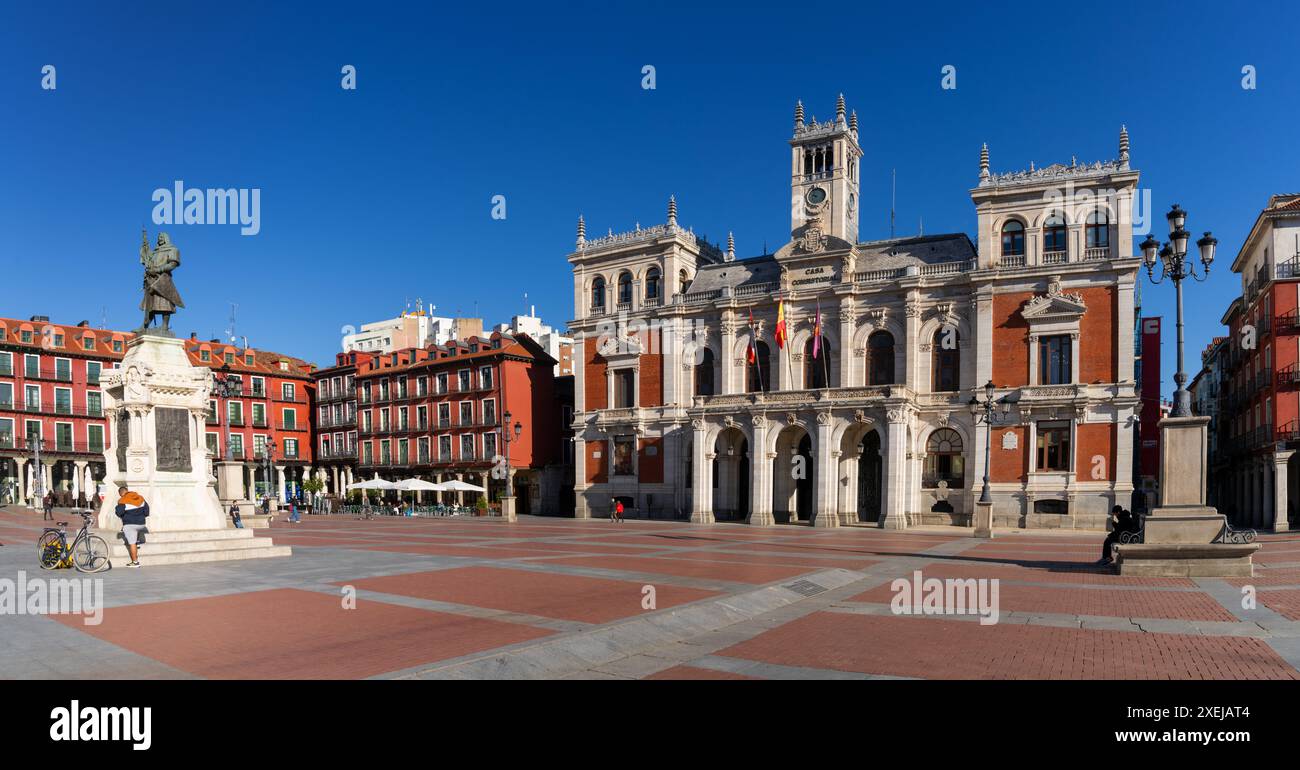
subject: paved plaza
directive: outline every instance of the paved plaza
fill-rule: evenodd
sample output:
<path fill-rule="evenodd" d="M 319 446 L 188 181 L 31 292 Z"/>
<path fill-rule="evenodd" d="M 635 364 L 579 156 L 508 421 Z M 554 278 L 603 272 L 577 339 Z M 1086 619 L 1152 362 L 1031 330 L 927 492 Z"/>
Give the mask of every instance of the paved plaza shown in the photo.
<path fill-rule="evenodd" d="M 978 679 L 1300 679 L 1300 533 L 1263 536 L 1254 579 L 1122 578 L 1094 565 L 1102 537 L 1097 533 L 1007 531 L 991 541 L 973 539 L 962 528 L 888 531 L 871 528 L 768 527 L 521 517 L 515 525 L 486 519 L 312 517 L 295 527 L 281 522 L 257 533 L 294 548 L 292 557 L 150 568 L 145 544 L 140 571 L 116 567 L 103 575 L 105 612 L 99 625 L 86 625 L 80 615 L 0 615 L 0 678 L 516 678 L 801 679 L 941 678 Z M 897 615 L 891 609 L 891 581 L 920 570 L 925 578 L 999 579 L 999 622 L 983 626 L 975 616 Z M 34 543 L 43 525 L 39 511 L 0 509 L 0 579 L 51 577 L 36 566 Z M 1242 609 L 1242 586 L 1257 587 L 1257 607 Z"/>

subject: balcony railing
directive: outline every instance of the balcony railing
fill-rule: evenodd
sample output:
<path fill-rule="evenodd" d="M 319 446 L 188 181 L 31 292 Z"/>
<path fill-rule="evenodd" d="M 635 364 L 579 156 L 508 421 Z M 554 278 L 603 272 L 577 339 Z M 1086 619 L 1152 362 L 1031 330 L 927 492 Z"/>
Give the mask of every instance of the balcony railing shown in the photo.
<path fill-rule="evenodd" d="M 1109 257 L 1110 251 L 1109 247 L 1096 247 L 1084 249 L 1084 260 L 1095 260 L 1106 259 Z"/>
<path fill-rule="evenodd" d="M 1068 262 L 1068 251 L 1060 250 L 1062 251 L 1048 251 L 1043 253 L 1043 258 L 1042 263 L 1047 265 L 1054 264 L 1062 264 Z"/>
<path fill-rule="evenodd" d="M 40 448 L 41 454 L 63 454 L 96 455 L 103 454 L 106 445 L 102 442 L 60 441 L 56 439 L 46 438 Z M 26 437 L 5 433 L 0 435 L 0 450 L 7 451 L 15 451 L 33 455 L 36 447 L 36 441 Z"/>

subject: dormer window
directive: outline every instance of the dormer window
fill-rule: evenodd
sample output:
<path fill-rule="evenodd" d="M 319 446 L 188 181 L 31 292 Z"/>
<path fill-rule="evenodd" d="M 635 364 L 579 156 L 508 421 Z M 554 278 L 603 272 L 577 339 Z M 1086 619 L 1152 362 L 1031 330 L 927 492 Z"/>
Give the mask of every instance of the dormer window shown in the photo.
<path fill-rule="evenodd" d="M 1001 237 L 1001 253 L 1003 257 L 1016 256 L 1025 256 L 1025 229 L 1023 224 L 1017 220 L 1010 220 L 1003 226 Z"/>

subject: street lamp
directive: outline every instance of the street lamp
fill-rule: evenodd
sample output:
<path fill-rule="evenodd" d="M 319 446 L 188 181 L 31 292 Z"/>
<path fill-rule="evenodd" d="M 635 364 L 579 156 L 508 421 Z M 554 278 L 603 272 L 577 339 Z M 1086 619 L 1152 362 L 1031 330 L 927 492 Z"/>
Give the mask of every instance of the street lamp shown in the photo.
<path fill-rule="evenodd" d="M 223 364 L 220 371 L 220 375 L 213 373 L 213 390 L 218 399 L 218 408 L 224 410 L 224 414 L 220 418 L 223 425 L 223 436 L 225 444 L 223 455 L 225 461 L 233 461 L 233 454 L 230 439 L 230 428 L 228 402 L 223 405 L 221 399 L 228 399 L 235 396 L 242 395 L 242 380 L 231 377 L 229 364 Z"/>
<path fill-rule="evenodd" d="M 988 426 L 986 433 L 985 462 L 982 493 L 978 503 L 983 504 L 992 504 L 990 481 L 991 437 L 993 426 L 1001 424 L 1010 424 L 1010 408 L 1019 401 L 1018 394 L 1007 394 L 995 400 L 994 396 L 996 387 L 991 380 L 984 387 L 985 396 L 982 401 L 974 394 L 968 403 L 969 410 L 976 426 L 982 422 Z M 1001 414 L 996 413 L 1000 404 Z"/>
<path fill-rule="evenodd" d="M 31 437 L 34 459 L 34 470 L 36 474 L 36 482 L 37 498 L 43 500 L 45 495 L 44 476 L 43 468 L 41 462 L 41 452 L 44 448 L 45 442 L 43 437 L 37 436 Z"/>
<path fill-rule="evenodd" d="M 511 428 L 512 414 L 507 410 L 503 415 L 504 420 L 502 433 L 504 445 L 505 475 L 505 492 L 502 497 L 502 515 L 508 518 L 513 517 L 513 489 L 510 462 L 510 445 L 512 441 L 518 439 L 522 431 L 522 424 L 515 421 Z"/>
<path fill-rule="evenodd" d="M 1176 387 L 1171 417 L 1192 417 L 1190 392 L 1185 389 L 1187 377 L 1184 367 L 1183 281 L 1190 276 L 1200 283 L 1208 277 L 1218 241 L 1207 230 L 1196 243 L 1203 268 L 1202 274 L 1197 274 L 1194 261 L 1187 259 L 1187 248 L 1190 234 L 1185 228 L 1187 212 L 1175 203 L 1167 215 L 1170 231 L 1170 241 L 1162 244 L 1150 235 L 1140 244 L 1149 278 L 1154 284 L 1159 284 L 1167 277 L 1173 281 L 1176 291 L 1177 368 L 1175 376 Z M 1154 268 L 1158 260 L 1161 265 L 1161 279 L 1154 279 Z"/>
<path fill-rule="evenodd" d="M 264 444 L 263 452 L 264 466 L 264 476 L 267 489 L 266 496 L 271 497 L 273 486 L 273 479 L 272 474 L 273 468 L 272 461 L 277 445 L 275 438 L 268 438 Z M 277 504 L 280 502 L 277 496 Z"/>

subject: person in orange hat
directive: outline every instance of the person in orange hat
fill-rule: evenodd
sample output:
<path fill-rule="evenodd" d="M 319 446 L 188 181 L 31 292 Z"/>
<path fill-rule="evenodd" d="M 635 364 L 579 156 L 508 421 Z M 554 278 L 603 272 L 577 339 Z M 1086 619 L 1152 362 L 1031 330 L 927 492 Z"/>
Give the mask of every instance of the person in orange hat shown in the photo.
<path fill-rule="evenodd" d="M 138 560 L 138 541 L 140 533 L 145 529 L 146 520 L 149 515 L 149 506 L 143 497 L 139 494 L 131 491 L 125 486 L 120 486 L 119 491 L 119 499 L 114 512 L 122 521 L 122 533 L 128 549 L 131 561 L 125 566 L 132 568 L 137 568 L 141 566 Z"/>

